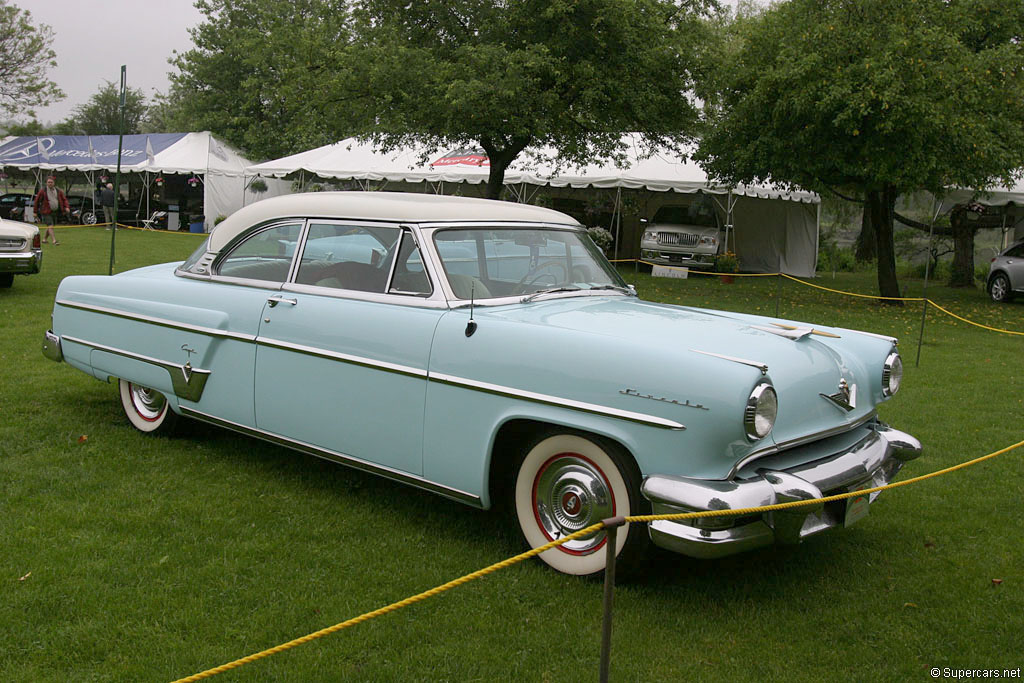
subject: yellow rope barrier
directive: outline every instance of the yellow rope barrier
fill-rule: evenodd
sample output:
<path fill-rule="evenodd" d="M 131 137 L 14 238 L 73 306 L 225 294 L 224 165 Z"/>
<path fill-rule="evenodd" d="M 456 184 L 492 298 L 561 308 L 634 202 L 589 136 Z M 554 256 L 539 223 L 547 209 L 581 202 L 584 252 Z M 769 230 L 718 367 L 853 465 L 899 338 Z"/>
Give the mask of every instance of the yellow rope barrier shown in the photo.
<path fill-rule="evenodd" d="M 471 573 L 405 599 L 265 650 L 178 680 L 173 683 L 192 683 L 284 651 L 411 605 L 525 560 L 570 541 L 598 531 L 606 526 L 602 521 L 561 538 Z M 625 522 L 648 522 L 658 520 L 678 520 L 720 516 L 736 516 L 787 509 L 830 502 L 909 485 L 956 471 L 983 462 L 1024 446 L 1024 440 L 998 451 L 934 472 L 891 484 L 815 499 L 750 508 L 656 515 L 638 515 L 625 517 Z"/>
<path fill-rule="evenodd" d="M 967 319 L 957 315 L 947 310 L 930 299 L 927 302 L 942 312 L 962 322 L 988 330 L 1013 335 L 1024 336 L 1024 332 L 1014 331 L 987 326 Z"/>
<path fill-rule="evenodd" d="M 690 274 L 711 275 L 731 275 L 735 277 L 782 277 L 805 286 L 832 293 L 846 296 L 869 299 L 892 301 L 925 302 L 933 306 L 943 313 L 957 320 L 989 331 L 1018 336 L 1024 336 L 1024 332 L 1008 330 L 990 326 L 975 322 L 951 312 L 930 299 L 922 297 L 888 297 L 877 295 L 863 294 L 834 289 L 811 283 L 789 275 L 785 273 L 730 274 L 699 270 L 690 270 Z M 651 266 L 658 265 L 646 261 L 634 259 L 620 259 L 612 262 L 636 262 Z M 681 269 L 673 266 L 662 266 L 671 269 Z"/>
<path fill-rule="evenodd" d="M 832 289 L 822 286 L 810 283 L 784 273 L 779 273 L 775 275 L 780 275 L 785 278 L 798 283 L 817 289 L 839 294 L 856 297 L 884 300 L 903 301 L 925 301 L 925 299 L 920 297 L 886 297 L 878 295 L 868 295 L 855 293 Z"/>

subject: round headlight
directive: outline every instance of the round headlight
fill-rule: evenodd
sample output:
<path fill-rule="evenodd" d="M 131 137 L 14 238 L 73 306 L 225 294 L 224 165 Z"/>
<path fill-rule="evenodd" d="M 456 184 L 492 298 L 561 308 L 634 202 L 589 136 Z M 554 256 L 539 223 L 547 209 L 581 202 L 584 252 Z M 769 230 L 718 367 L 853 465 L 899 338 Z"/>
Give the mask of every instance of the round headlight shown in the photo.
<path fill-rule="evenodd" d="M 747 401 L 744 414 L 744 426 L 748 439 L 757 440 L 765 437 L 772 431 L 777 415 L 777 395 L 772 385 L 766 382 L 762 382 L 753 389 Z"/>
<path fill-rule="evenodd" d="M 899 390 L 902 379 L 903 370 L 903 366 L 901 358 L 898 352 L 894 351 L 885 359 L 882 376 L 882 387 L 883 395 L 887 397 L 891 396 Z"/>

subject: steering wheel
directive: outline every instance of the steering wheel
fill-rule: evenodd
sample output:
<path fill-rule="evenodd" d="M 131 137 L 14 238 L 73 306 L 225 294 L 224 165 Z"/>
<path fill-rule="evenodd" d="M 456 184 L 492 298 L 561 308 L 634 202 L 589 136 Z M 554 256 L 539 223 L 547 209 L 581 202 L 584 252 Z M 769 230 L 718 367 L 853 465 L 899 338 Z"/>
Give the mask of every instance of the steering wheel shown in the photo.
<path fill-rule="evenodd" d="M 540 272 L 552 266 L 558 267 L 561 271 L 563 281 L 568 279 L 568 271 L 565 265 L 559 261 L 548 261 L 537 265 L 535 268 L 528 271 L 512 289 L 512 293 L 517 294 L 523 294 L 540 281 L 545 278 L 550 278 L 552 286 L 558 285 L 559 280 L 552 272 Z"/>

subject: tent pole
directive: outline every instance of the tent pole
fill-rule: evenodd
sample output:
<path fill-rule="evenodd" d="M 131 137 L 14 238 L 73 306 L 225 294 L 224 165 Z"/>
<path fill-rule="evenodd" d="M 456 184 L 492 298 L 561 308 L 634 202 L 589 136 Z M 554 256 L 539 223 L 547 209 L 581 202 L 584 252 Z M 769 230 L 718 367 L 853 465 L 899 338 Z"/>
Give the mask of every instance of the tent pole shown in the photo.
<path fill-rule="evenodd" d="M 928 286 L 934 225 L 940 211 L 942 202 L 933 196 L 933 207 L 932 218 L 930 222 L 929 229 L 928 247 L 926 253 L 926 267 L 924 283 L 922 291 L 923 305 L 921 322 L 915 367 L 919 367 L 920 358 L 923 341 L 923 335 L 929 303 L 927 299 L 927 286 Z"/>

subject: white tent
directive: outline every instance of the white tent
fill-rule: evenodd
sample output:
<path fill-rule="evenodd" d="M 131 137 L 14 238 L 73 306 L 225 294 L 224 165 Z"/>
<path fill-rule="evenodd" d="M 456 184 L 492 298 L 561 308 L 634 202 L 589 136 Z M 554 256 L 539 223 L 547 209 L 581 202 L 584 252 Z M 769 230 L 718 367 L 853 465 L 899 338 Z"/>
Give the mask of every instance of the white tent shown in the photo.
<path fill-rule="evenodd" d="M 560 168 L 555 162 L 556 154 L 550 149 L 528 150 L 505 172 L 505 184 L 520 201 L 526 201 L 538 187 L 586 189 L 639 190 L 652 194 L 651 213 L 657 205 L 672 203 L 671 193 L 691 194 L 701 192 L 714 197 L 724 224 L 735 232 L 731 242 L 745 270 L 759 272 L 781 271 L 800 276 L 814 276 L 816 264 L 820 199 L 811 192 L 789 192 L 767 186 L 728 186 L 709 182 L 705 173 L 695 164 L 666 151 L 647 152 L 636 135 L 624 136 L 625 158 L 622 163 L 591 164 L 583 168 Z M 484 184 L 488 177 L 488 161 L 482 149 L 456 149 L 445 154 L 428 156 L 420 149 L 408 148 L 382 153 L 370 143 L 351 138 L 316 149 L 247 167 L 247 174 L 281 178 L 296 175 L 357 182 L 365 187 L 370 183 L 432 183 L 436 192 L 443 192 L 444 183 Z"/>
<path fill-rule="evenodd" d="M 120 145 L 121 171 L 125 173 L 143 173 L 146 187 L 162 174 L 185 174 L 203 184 L 204 208 L 208 230 L 216 216 L 230 214 L 245 204 L 255 199 L 255 195 L 247 198 L 245 169 L 251 162 L 208 132 L 126 135 Z M 38 181 L 42 172 L 84 172 L 92 184 L 97 171 L 113 174 L 118 165 L 119 135 L 96 136 L 27 136 L 8 138 L 0 142 L 0 166 L 36 172 Z M 286 191 L 286 184 L 274 183 L 267 194 L 280 194 Z"/>

